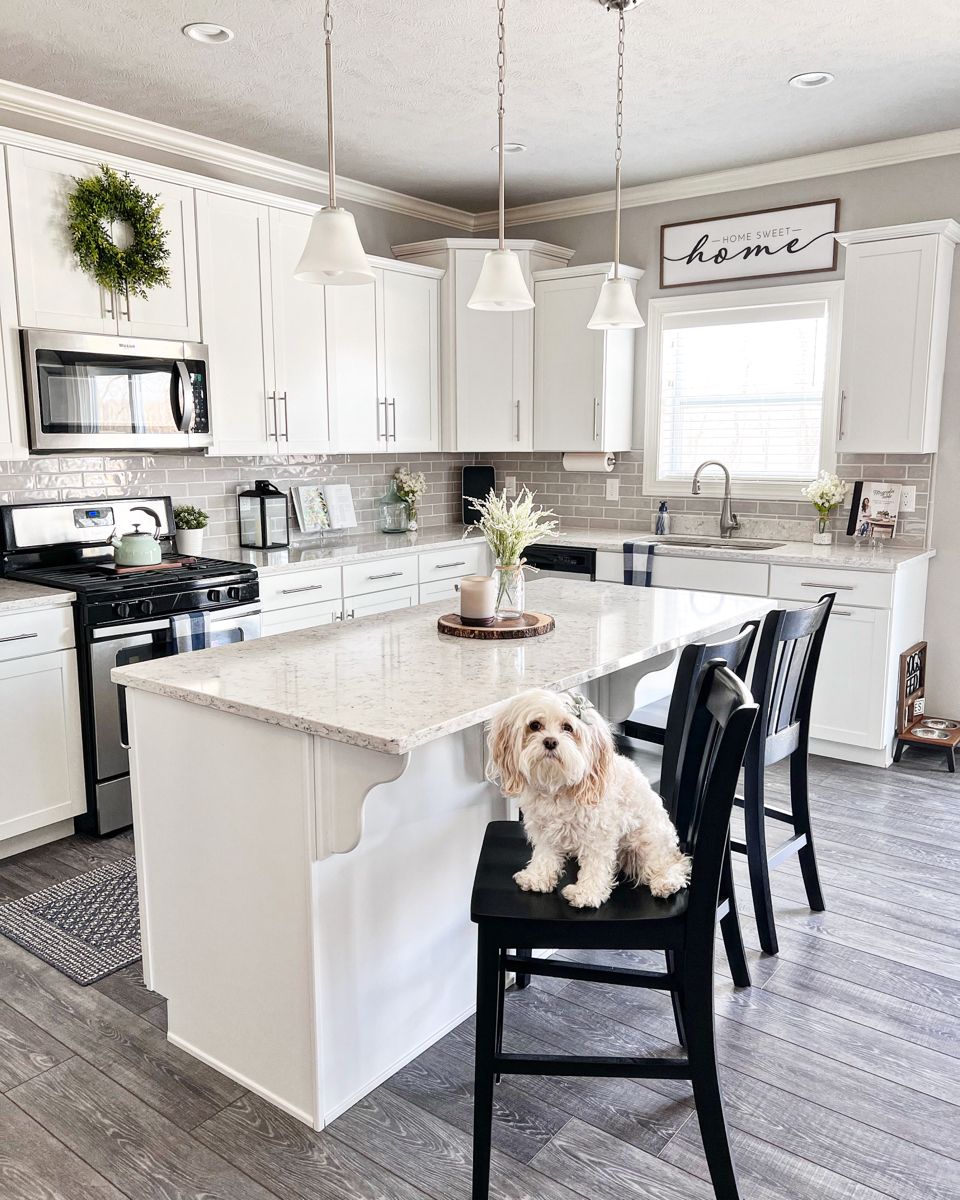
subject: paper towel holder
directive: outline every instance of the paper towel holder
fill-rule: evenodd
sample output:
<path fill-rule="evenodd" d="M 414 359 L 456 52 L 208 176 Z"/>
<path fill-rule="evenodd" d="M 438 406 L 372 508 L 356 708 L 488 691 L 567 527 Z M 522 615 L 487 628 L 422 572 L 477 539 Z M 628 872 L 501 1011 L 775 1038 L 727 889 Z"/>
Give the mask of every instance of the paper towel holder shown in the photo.
<path fill-rule="evenodd" d="M 563 470 L 570 472 L 592 472 L 609 473 L 613 471 L 616 464 L 616 459 L 613 452 L 565 452 L 562 456 L 562 462 Z"/>

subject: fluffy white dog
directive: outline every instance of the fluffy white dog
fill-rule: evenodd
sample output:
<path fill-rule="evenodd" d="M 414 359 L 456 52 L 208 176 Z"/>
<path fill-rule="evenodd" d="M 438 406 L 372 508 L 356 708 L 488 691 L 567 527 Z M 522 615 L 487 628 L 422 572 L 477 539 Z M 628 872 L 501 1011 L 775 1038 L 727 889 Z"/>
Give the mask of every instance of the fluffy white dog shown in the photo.
<path fill-rule="evenodd" d="M 660 799 L 635 763 L 616 753 L 608 724 L 582 696 L 534 689 L 517 697 L 502 709 L 492 724 L 489 741 L 491 775 L 506 795 L 518 797 L 532 854 L 529 864 L 513 877 L 522 890 L 547 893 L 555 889 L 569 857 L 578 858 L 578 881 L 563 888 L 563 897 L 574 907 L 597 908 L 610 897 L 620 870 L 636 884 L 645 884 L 655 896 L 666 897 L 684 888 L 689 883 L 691 860 L 680 852 L 677 833 Z"/>

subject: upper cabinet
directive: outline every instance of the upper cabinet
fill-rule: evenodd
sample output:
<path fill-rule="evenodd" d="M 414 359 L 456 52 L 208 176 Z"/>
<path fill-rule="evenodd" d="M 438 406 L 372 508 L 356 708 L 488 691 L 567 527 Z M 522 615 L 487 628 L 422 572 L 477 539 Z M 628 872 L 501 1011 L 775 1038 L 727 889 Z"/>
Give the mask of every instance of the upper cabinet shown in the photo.
<path fill-rule="evenodd" d="M 170 287 L 154 288 L 146 299 L 106 291 L 78 267 L 67 230 L 67 198 L 77 177 L 96 174 L 96 161 L 72 159 L 18 147 L 7 147 L 6 152 L 19 319 L 20 325 L 82 332 L 105 333 L 195 341 L 200 337 L 198 279 L 193 189 L 137 175 L 132 177 L 139 186 L 159 197 L 169 248 Z M 116 228 L 113 236 L 122 241 L 124 229 Z"/>
<path fill-rule="evenodd" d="M 495 239 L 438 239 L 431 241 L 392 247 L 398 258 L 443 269 L 441 288 L 441 356 L 443 449 L 451 451 L 495 452 L 533 449 L 534 312 L 530 311 L 499 313 L 470 310 L 467 305 L 478 278 L 486 252 L 497 247 Z M 566 265 L 573 251 L 541 242 L 509 239 L 506 244 L 518 253 L 528 285 L 532 288 L 534 271 Z"/>
<path fill-rule="evenodd" d="M 542 451 L 626 451 L 633 446 L 635 330 L 598 331 L 587 328 L 603 284 L 612 272 L 612 263 L 538 272 L 534 278 L 535 317 L 533 450 Z M 621 266 L 621 274 L 634 288 L 643 271 Z"/>
<path fill-rule="evenodd" d="M 24 458 L 27 454 L 27 443 L 17 315 L 17 307 L 4 161 L 0 156 L 0 459 Z"/>
<path fill-rule="evenodd" d="M 941 404 L 954 247 L 960 239 L 960 223 L 948 220 L 841 233 L 836 238 L 846 249 L 840 379 L 841 391 L 837 450 L 846 453 L 902 452 L 929 453 L 938 449 Z"/>

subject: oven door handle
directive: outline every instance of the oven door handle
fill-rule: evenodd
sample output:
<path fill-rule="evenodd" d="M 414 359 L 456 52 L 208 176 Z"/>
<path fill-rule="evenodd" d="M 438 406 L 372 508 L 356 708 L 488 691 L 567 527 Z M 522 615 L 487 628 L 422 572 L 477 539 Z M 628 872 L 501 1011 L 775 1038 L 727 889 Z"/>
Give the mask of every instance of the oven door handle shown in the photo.
<path fill-rule="evenodd" d="M 127 710 L 125 695 L 126 688 L 122 685 L 117 685 L 117 693 L 119 720 L 119 741 L 122 748 L 128 751 L 131 749 L 129 736 Z"/>
<path fill-rule="evenodd" d="M 193 424 L 195 413 L 193 394 L 193 385 L 189 370 L 184 360 L 178 360 L 175 364 L 176 369 L 171 376 L 171 408 L 175 423 L 179 432 L 189 433 Z"/>

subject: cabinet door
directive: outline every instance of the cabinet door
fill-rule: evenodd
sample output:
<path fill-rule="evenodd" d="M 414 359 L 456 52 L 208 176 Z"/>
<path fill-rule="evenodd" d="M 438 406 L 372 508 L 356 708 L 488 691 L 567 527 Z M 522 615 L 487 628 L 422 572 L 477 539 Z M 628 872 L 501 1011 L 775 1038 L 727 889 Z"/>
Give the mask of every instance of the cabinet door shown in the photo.
<path fill-rule="evenodd" d="M 924 438 L 931 334 L 934 316 L 935 283 L 939 237 L 934 234 L 849 245 L 846 250 L 840 378 L 842 395 L 838 448 L 843 453 L 886 452 L 921 452 L 937 449 Z"/>
<path fill-rule="evenodd" d="M 342 606 L 340 601 L 322 602 L 279 608 L 263 614 L 261 627 L 263 636 L 322 626 L 342 618 Z"/>
<path fill-rule="evenodd" d="M 467 305 L 480 273 L 485 255 L 483 250 L 456 251 L 455 265 L 456 449 L 461 451 L 492 452 L 531 449 L 531 428 L 533 385 L 532 336 L 533 312 L 500 313 L 471 310 Z"/>
<path fill-rule="evenodd" d="M 294 274 L 310 229 L 311 219 L 308 215 L 271 208 L 269 217 L 272 276 L 273 325 L 280 450 L 290 453 L 322 453 L 330 449 L 325 320 L 325 287 L 296 280 Z"/>
<path fill-rule="evenodd" d="M 439 362 L 438 315 L 439 285 L 438 280 L 387 269 L 383 273 L 382 299 L 383 321 L 384 396 L 388 403 L 389 426 L 387 433 L 391 450 L 404 451 L 439 450 Z"/>
<path fill-rule="evenodd" d="M 162 221 L 170 252 L 167 262 L 170 278 L 170 286 L 151 289 L 146 298 L 119 296 L 117 302 L 119 333 L 133 336 L 163 338 L 173 340 L 200 341 L 199 292 L 194 189 L 134 176 L 134 181 L 147 192 L 157 196 L 162 207 Z"/>
<path fill-rule="evenodd" d="M 117 333 L 116 300 L 80 268 L 73 253 L 67 228 L 67 198 L 78 177 L 97 174 L 94 164 L 9 146 L 6 151 L 20 325 L 91 333 Z"/>
<path fill-rule="evenodd" d="M 348 619 L 358 618 L 368 615 L 416 606 L 419 601 L 419 587 L 412 585 L 356 597 L 347 597 L 344 601 L 344 610 Z"/>
<path fill-rule="evenodd" d="M 197 193 L 198 235 L 201 285 L 201 310 L 203 339 L 209 345 L 211 410 L 215 452 L 221 455 L 276 453 L 276 411 L 272 329 L 268 209 L 254 203 L 210 193 Z"/>
<path fill-rule="evenodd" d="M 38 829 L 84 812 L 85 806 L 76 657 L 73 649 L 0 662 L 0 722 L 6 747 L 17 747 L 17 753 L 4 755 L 3 786 L 0 790 L 0 840 Z"/>
<path fill-rule="evenodd" d="M 602 281 L 597 275 L 537 283 L 535 291 L 534 388 L 534 450 L 565 451 L 585 451 L 606 449 L 603 439 L 603 376 L 604 332 L 587 329 L 587 324 L 594 310 Z"/>
<path fill-rule="evenodd" d="M 381 366 L 381 340 L 378 292 L 382 287 L 382 272 L 375 269 L 375 282 L 371 285 L 332 286 L 325 289 L 329 395 L 332 444 L 336 452 L 383 452 L 387 447 L 384 432 L 386 418 Z"/>

